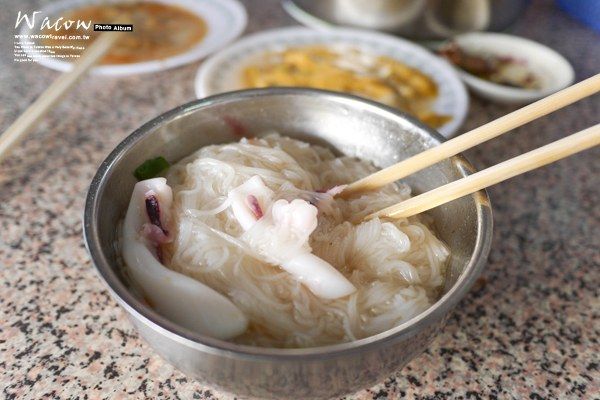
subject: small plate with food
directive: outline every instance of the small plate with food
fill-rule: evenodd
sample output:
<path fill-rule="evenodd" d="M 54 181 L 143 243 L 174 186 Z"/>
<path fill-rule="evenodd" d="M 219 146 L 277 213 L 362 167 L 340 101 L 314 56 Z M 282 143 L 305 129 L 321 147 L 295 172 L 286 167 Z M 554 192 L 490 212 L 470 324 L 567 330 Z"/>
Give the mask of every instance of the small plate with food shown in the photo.
<path fill-rule="evenodd" d="M 470 33 L 457 36 L 437 51 L 454 65 L 465 82 L 475 93 L 484 98 L 500 103 L 522 104 L 537 100 L 572 84 L 574 77 L 573 68 L 565 58 L 555 51 L 534 41 L 506 34 L 488 33 Z"/>
<path fill-rule="evenodd" d="M 24 22 L 20 31 L 22 47 L 32 59 L 49 68 L 67 72 L 73 64 L 67 60 L 77 58 L 101 32 L 95 30 L 95 24 L 107 24 L 114 23 L 125 17 L 134 30 L 125 33 L 92 70 L 93 74 L 120 75 L 154 72 L 180 66 L 199 60 L 228 44 L 242 33 L 247 23 L 247 16 L 244 7 L 236 0 L 163 0 L 103 1 L 65 0 L 50 4 L 35 16 L 34 27 Z M 46 37 L 35 42 L 35 46 L 26 45 L 30 37 L 42 32 Z M 51 28 L 46 29 L 44 24 L 47 19 Z"/>
<path fill-rule="evenodd" d="M 451 66 L 422 47 L 401 39 L 384 34 L 351 29 L 339 29 L 323 32 L 294 27 L 273 30 L 248 36 L 216 54 L 202 64 L 197 73 L 195 87 L 198 98 L 243 88 L 282 87 L 307 87 L 347 93 L 370 99 L 401 110 L 412 116 L 448 137 L 454 134 L 462 124 L 468 109 L 468 97 L 465 87 Z"/>

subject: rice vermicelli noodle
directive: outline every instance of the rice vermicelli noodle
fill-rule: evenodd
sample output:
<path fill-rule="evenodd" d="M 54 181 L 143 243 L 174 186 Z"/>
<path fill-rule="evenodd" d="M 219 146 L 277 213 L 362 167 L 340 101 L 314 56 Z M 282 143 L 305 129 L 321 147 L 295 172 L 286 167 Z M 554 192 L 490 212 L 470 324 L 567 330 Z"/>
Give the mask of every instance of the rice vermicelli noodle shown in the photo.
<path fill-rule="evenodd" d="M 349 183 L 376 171 L 368 162 L 348 157 L 335 157 L 329 149 L 274 134 L 258 139 L 242 139 L 241 142 L 203 147 L 170 168 L 165 179 L 172 190 L 172 199 L 168 198 L 168 229 L 162 229 L 170 238 L 160 242 L 154 255 L 169 269 L 194 279 L 231 301 L 247 319 L 224 337 L 238 343 L 270 347 L 308 347 L 352 341 L 385 331 L 424 311 L 437 300 L 444 282 L 446 261 L 450 257 L 447 248 L 434 234 L 424 216 L 392 220 L 362 220 L 369 214 L 410 197 L 410 188 L 404 184 L 392 185 L 347 199 L 334 197 L 340 185 Z M 322 273 L 316 281 L 310 276 L 312 269 L 303 267 L 306 262 Z M 205 304 L 196 304 L 197 312 L 202 314 Z M 130 260 L 124 252 L 129 268 Z"/>

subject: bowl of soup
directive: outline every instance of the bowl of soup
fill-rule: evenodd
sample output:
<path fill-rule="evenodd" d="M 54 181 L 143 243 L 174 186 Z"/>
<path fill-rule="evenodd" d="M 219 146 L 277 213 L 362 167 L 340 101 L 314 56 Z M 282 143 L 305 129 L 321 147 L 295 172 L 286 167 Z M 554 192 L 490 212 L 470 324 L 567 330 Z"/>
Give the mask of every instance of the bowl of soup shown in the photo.
<path fill-rule="evenodd" d="M 451 310 L 466 293 L 483 267 L 491 244 L 492 216 L 488 195 L 482 191 L 436 208 L 425 214 L 397 220 L 369 218 L 372 212 L 472 173 L 474 168 L 460 154 L 376 191 L 343 197 L 344 185 L 443 142 L 439 134 L 398 110 L 349 95 L 311 89 L 269 88 L 226 93 L 185 104 L 150 121 L 128 136 L 102 163 L 90 186 L 85 208 L 84 233 L 88 250 L 101 278 L 144 338 L 159 355 L 189 376 L 236 395 L 266 398 L 329 398 L 354 392 L 383 380 L 421 353 L 442 329 Z"/>

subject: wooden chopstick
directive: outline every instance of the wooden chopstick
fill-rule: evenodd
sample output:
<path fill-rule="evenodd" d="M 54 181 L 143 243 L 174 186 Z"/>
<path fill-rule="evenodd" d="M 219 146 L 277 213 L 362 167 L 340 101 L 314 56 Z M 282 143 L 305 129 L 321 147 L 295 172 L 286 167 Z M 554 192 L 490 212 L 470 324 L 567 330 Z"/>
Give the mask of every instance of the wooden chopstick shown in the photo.
<path fill-rule="evenodd" d="M 369 215 L 367 219 L 378 217 L 398 218 L 411 216 L 428 210 L 503 181 L 590 148 L 600 144 L 600 124 L 591 127 L 549 144 L 473 174 L 469 176 L 442 186 Z"/>
<path fill-rule="evenodd" d="M 600 91 L 600 73 L 594 76 L 562 90 L 531 104 L 436 146 L 348 185 L 341 194 L 342 198 L 352 194 L 376 189 L 409 175 L 479 144 L 501 135 L 511 130 L 566 106 Z"/>
<path fill-rule="evenodd" d="M 69 91 L 73 86 L 111 47 L 122 34 L 121 32 L 104 32 L 95 40 L 74 64 L 71 70 L 61 75 L 27 108 L 0 137 L 0 163 L 6 158 L 12 148 L 25 138 L 38 121 L 59 101 L 61 97 Z"/>

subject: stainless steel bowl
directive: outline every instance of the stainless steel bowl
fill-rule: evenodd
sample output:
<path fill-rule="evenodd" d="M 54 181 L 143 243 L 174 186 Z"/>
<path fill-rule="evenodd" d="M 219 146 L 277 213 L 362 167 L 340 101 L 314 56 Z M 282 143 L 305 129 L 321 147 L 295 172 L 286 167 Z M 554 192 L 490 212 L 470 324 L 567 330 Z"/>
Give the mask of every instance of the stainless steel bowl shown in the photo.
<path fill-rule="evenodd" d="M 449 38 L 457 34 L 475 31 L 501 31 L 513 24 L 523 13 L 530 1 L 525 0 L 363 0 L 282 0 L 283 6 L 291 15 L 302 23 L 314 26 L 335 25 L 349 26 L 390 32 L 414 39 L 440 39 Z"/>
<path fill-rule="evenodd" d="M 148 158 L 161 155 L 174 162 L 205 145 L 237 141 L 240 133 L 258 136 L 273 130 L 305 141 L 326 145 L 338 153 L 360 157 L 383 167 L 434 146 L 444 140 L 440 135 L 413 119 L 393 109 L 348 95 L 305 89 L 270 88 L 226 93 L 183 105 L 148 122 L 121 142 L 101 165 L 91 184 L 86 203 L 84 219 L 85 240 L 93 262 L 114 297 L 125 310 L 142 337 L 164 358 L 188 375 L 242 397 L 313 399 L 340 396 L 374 384 L 398 370 L 424 350 L 442 328 L 450 311 L 463 296 L 481 271 L 489 251 L 492 231 L 492 216 L 488 197 L 483 191 L 434 209 L 430 214 L 435 218 L 437 232 L 450 247 L 452 255 L 443 297 L 427 311 L 400 326 L 375 336 L 349 343 L 308 349 L 279 349 L 242 346 L 202 336 L 178 326 L 156 312 L 135 295 L 123 275 L 116 243 L 119 220 L 123 217 L 135 182 L 132 173 L 135 167 Z M 461 155 L 426 169 L 406 179 L 416 192 L 422 192 L 465 176 L 473 169 Z"/>

